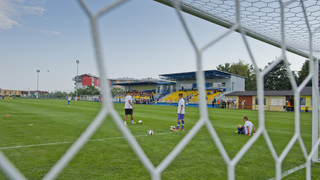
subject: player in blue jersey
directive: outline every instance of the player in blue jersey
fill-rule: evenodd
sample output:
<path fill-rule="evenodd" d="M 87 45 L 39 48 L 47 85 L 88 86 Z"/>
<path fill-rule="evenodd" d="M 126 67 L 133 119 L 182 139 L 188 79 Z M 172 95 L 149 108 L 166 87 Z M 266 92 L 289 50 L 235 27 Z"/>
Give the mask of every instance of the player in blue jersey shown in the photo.
<path fill-rule="evenodd" d="M 180 93 L 179 96 L 180 99 L 178 105 L 178 115 L 177 126 L 174 130 L 174 131 L 178 131 L 179 129 L 180 124 L 180 120 L 182 121 L 182 125 L 180 130 L 183 131 L 184 129 L 184 123 L 185 107 L 185 100 L 182 98 L 183 94 L 184 93 Z"/>

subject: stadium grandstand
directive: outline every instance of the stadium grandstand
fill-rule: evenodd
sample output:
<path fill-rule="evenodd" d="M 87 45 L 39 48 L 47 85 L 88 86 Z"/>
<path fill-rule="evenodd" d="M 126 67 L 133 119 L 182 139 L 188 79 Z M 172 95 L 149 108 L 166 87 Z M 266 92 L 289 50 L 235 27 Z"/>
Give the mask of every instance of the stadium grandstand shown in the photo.
<path fill-rule="evenodd" d="M 113 83 L 112 86 L 115 87 L 122 87 L 122 91 L 117 95 L 114 96 L 114 102 L 124 102 L 125 97 L 126 95 L 129 91 L 133 91 L 134 93 L 133 98 L 137 104 L 150 104 L 154 102 L 159 100 L 162 96 L 172 93 L 175 82 L 169 82 L 157 79 L 147 78 L 148 79 L 134 80 L 136 81 L 127 82 Z"/>
<path fill-rule="evenodd" d="M 177 103 L 179 99 L 178 95 L 182 93 L 187 102 L 190 106 L 198 104 L 199 100 L 199 96 L 197 88 L 196 77 L 196 72 L 184 72 L 180 73 L 164 74 L 159 75 L 161 80 L 155 79 L 138 80 L 134 82 L 115 83 L 112 85 L 122 86 L 124 91 L 120 94 L 114 97 L 114 102 L 123 102 L 125 97 L 126 93 L 130 91 L 134 91 L 134 99 L 136 103 L 148 104 L 155 103 L 168 105 Z M 224 100 L 224 94 L 235 91 L 245 91 L 245 77 L 229 73 L 216 70 L 208 70 L 204 72 L 206 80 L 206 96 L 207 104 L 211 104 L 214 100 Z"/>

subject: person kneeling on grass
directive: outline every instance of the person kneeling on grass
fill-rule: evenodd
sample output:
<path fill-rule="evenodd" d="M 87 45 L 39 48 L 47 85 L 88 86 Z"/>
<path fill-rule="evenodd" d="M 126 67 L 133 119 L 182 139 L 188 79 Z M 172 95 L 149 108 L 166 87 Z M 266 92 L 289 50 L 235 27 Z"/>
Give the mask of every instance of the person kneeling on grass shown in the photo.
<path fill-rule="evenodd" d="M 245 117 L 243 118 L 245 122 L 244 126 L 238 125 L 237 129 L 239 130 L 237 131 L 235 131 L 239 134 L 243 134 L 251 136 L 249 135 L 253 134 L 254 136 L 255 132 L 255 129 L 253 123 L 250 121 L 249 121 L 247 116 L 243 116 Z"/>

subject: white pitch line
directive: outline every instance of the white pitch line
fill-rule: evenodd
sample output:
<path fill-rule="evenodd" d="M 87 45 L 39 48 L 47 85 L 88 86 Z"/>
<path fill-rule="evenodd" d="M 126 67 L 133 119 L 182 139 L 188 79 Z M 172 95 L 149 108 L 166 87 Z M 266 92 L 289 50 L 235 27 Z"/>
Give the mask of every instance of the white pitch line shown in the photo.
<path fill-rule="evenodd" d="M 306 163 L 305 163 L 301 165 L 293 168 L 287 171 L 286 171 L 283 173 L 282 174 L 281 178 L 283 178 L 297 171 L 306 167 Z M 270 178 L 272 179 L 268 179 L 270 180 L 274 180 L 277 178 Z"/>
<path fill-rule="evenodd" d="M 287 171 L 286 171 L 283 173 L 282 174 L 281 178 L 283 178 L 299 170 L 306 168 L 306 163 L 305 163 L 301 165 L 293 168 Z M 271 178 L 268 180 L 274 180 L 277 178 Z M 320 161 L 320 158 L 317 160 Z"/>
<path fill-rule="evenodd" d="M 73 143 L 71 142 L 57 142 L 55 143 L 50 143 L 42 144 L 28 145 L 19 146 L 5 147 L 0 148 L 0 150 L 9 149 L 16 149 L 20 148 L 33 147 L 42 146 L 53 145 L 64 144 Z"/>
<path fill-rule="evenodd" d="M 293 168 L 287 171 L 286 171 L 283 173 L 282 174 L 281 178 L 283 178 L 297 171 L 306 167 L 306 163 L 305 163 L 301 165 Z M 271 178 L 268 180 L 274 180 L 277 178 Z"/>
<path fill-rule="evenodd" d="M 0 150 L 11 149 L 26 148 L 31 147 L 46 146 L 53 145 L 66 144 L 70 144 L 75 142 L 57 142 L 55 143 L 38 144 L 32 145 L 16 146 L 8 147 L 4 147 L 0 148 Z M 283 178 L 297 171 L 306 167 L 306 163 L 305 163 L 301 165 L 291 169 L 283 173 L 282 174 L 282 178 Z M 115 138 L 111 138 L 97 139 L 89 140 L 89 142 L 100 141 L 110 140 L 119 139 L 125 139 L 125 137 L 113 137 Z M 167 133 L 158 133 L 153 135 L 158 135 L 169 134 L 173 132 L 169 132 Z M 148 135 L 138 135 L 133 137 L 135 137 L 135 138 L 139 137 L 150 136 Z M 275 180 L 275 178 L 271 178 L 268 180 Z M 280 132 L 286 132 L 284 131 L 277 131 Z M 276 131 L 275 129 L 274 131 Z M 319 160 L 320 162 L 320 159 Z"/>
<path fill-rule="evenodd" d="M 15 146 L 9 147 L 4 147 L 0 148 L 0 150 L 12 149 L 25 148 L 31 147 L 46 146 L 52 145 L 67 144 L 71 144 L 75 142 L 57 142 L 55 143 L 38 144 L 32 145 Z M 110 140 L 119 139 L 125 139 L 125 137 L 115 137 L 113 138 L 97 139 L 89 140 L 89 142 L 100 141 Z M 169 132 L 167 133 L 156 133 L 153 135 L 158 135 L 169 134 L 173 132 Z M 138 135 L 136 136 L 133 137 L 139 137 L 150 136 L 148 135 Z"/>
<path fill-rule="evenodd" d="M 11 149 L 24 148 L 31 147 L 46 146 L 50 145 L 67 144 L 71 144 L 75 142 L 57 142 L 55 143 L 38 144 L 32 145 L 15 146 L 9 147 L 4 147 L 0 148 L 0 150 Z M 113 138 L 97 139 L 89 140 L 89 142 L 98 141 L 110 140 L 119 139 L 124 139 L 124 137 L 115 137 Z M 292 133 L 290 132 L 284 131 L 272 130 L 268 130 L 271 131 L 287 133 Z M 169 132 L 167 133 L 157 133 L 153 135 L 159 135 L 172 133 L 173 132 Z M 217 126 L 215 127 L 229 128 L 234 126 Z M 140 137 L 149 136 L 147 135 L 138 135 L 136 136 L 133 137 Z M 301 135 L 310 135 L 308 134 L 302 134 L 301 132 Z"/>

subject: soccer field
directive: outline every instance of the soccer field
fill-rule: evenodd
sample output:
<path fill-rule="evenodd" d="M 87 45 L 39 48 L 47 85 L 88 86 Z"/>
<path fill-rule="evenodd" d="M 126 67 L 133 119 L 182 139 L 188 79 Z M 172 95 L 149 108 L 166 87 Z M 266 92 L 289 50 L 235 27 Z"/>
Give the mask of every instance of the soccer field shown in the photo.
<path fill-rule="evenodd" d="M 23 174 L 28 179 L 42 179 L 49 170 L 61 157 L 72 144 L 84 131 L 100 110 L 101 103 L 94 102 L 72 101 L 69 108 L 66 100 L 22 99 L 0 100 L 0 149 Z M 150 179 L 150 174 L 142 164 L 110 117 L 108 117 L 89 141 L 62 172 L 57 179 Z M 135 121 L 142 120 L 144 124 L 129 125 L 128 127 L 155 167 L 169 154 L 178 143 L 189 131 L 199 118 L 199 109 L 195 107 L 186 107 L 185 123 L 185 131 L 181 132 L 170 131 L 170 126 L 176 126 L 177 107 L 170 106 L 135 105 L 134 114 Z M 162 179 L 227 179 L 227 166 L 207 130 L 204 126 L 162 174 Z M 218 109 L 208 108 L 210 119 L 231 160 L 251 137 L 234 133 L 238 124 L 244 124 L 242 117 L 247 115 L 258 129 L 258 111 L 248 110 Z M 275 177 L 275 163 L 262 135 L 253 145 L 236 166 L 236 179 L 269 179 Z M 280 155 L 294 134 L 294 112 L 272 112 L 266 111 L 266 127 L 278 155 Z M 283 162 L 282 167 L 282 172 L 292 172 L 283 179 L 305 179 L 305 168 L 294 171 L 306 162 L 298 142 L 297 141 Z M 308 154 L 311 149 L 311 113 L 301 113 L 301 132 Z M 320 164 L 312 164 L 312 178 L 317 179 L 320 175 Z M 124 104 L 113 104 L 122 118 L 124 113 Z M 146 134 L 150 128 L 156 133 L 152 136 Z M 8 179 L 1 170 L 0 179 Z"/>

